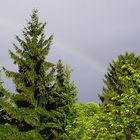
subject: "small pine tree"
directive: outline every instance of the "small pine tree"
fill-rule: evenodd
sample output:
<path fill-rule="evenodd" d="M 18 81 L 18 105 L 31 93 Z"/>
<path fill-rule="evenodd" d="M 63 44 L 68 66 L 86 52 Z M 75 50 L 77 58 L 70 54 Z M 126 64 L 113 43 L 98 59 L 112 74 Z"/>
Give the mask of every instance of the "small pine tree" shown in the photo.
<path fill-rule="evenodd" d="M 66 137 L 65 128 L 69 118 L 71 114 L 71 105 L 75 102 L 76 90 L 75 86 L 70 83 L 70 74 L 67 69 L 63 68 L 62 63 L 59 62 L 57 66 L 45 60 L 49 52 L 51 43 L 54 36 L 50 36 L 47 40 L 45 37 L 44 30 L 46 23 L 41 23 L 38 18 L 37 11 L 38 10 L 34 10 L 31 16 L 31 20 L 27 23 L 27 27 L 25 27 L 22 33 L 24 38 L 22 40 L 18 35 L 16 38 L 19 44 L 23 48 L 19 48 L 15 43 L 14 45 L 16 52 L 9 51 L 11 57 L 14 61 L 14 63 L 18 65 L 18 71 L 16 72 L 10 71 L 3 68 L 7 76 L 12 79 L 16 86 L 17 93 L 11 98 L 14 102 L 14 109 L 12 113 L 10 113 L 11 119 L 9 124 L 16 127 L 21 135 L 26 139 L 41 139 L 52 140 L 52 139 L 56 140 L 63 139 L 63 137 Z"/>
<path fill-rule="evenodd" d="M 120 55 L 116 61 L 113 61 L 113 64 L 111 64 L 106 75 L 105 76 L 105 86 L 103 90 L 103 94 L 100 97 L 102 104 L 101 104 L 105 113 L 106 119 L 107 128 L 110 134 L 110 139 L 120 140 L 125 139 L 123 140 L 140 139 L 140 113 L 139 115 L 140 107 L 140 56 L 136 57 L 133 52 L 129 54 L 127 53 L 124 55 Z"/>
<path fill-rule="evenodd" d="M 47 126 L 45 129 L 43 129 L 42 133 L 46 132 L 46 135 L 45 133 L 44 138 L 51 139 L 57 139 L 55 140 L 64 139 L 68 139 L 67 133 L 66 131 L 66 127 L 73 116 L 74 114 L 74 110 L 72 110 L 72 107 L 76 100 L 75 98 L 77 93 L 76 87 L 75 87 L 73 83 L 70 82 L 70 71 L 68 67 L 63 66 L 62 61 L 61 63 L 60 59 L 56 67 L 57 72 L 56 73 L 55 78 L 56 78 L 55 82 L 48 92 L 49 92 L 48 97 L 47 108 L 45 108 L 49 111 L 50 115 L 48 116 L 50 116 L 48 120 L 46 120 Z"/>

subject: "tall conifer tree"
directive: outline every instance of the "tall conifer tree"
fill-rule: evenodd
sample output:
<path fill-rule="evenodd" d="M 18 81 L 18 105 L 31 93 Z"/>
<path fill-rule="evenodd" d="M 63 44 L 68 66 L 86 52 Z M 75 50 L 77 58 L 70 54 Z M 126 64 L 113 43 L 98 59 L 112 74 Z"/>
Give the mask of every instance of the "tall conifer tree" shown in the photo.
<path fill-rule="evenodd" d="M 29 138 L 36 139 L 56 140 L 63 139 L 67 138 L 67 135 L 65 131 L 65 128 L 68 122 L 68 120 L 72 113 L 71 106 L 75 102 L 76 90 L 75 86 L 70 82 L 70 73 L 63 66 L 60 62 L 56 65 L 46 61 L 46 56 L 48 55 L 50 48 L 52 42 L 53 36 L 51 36 L 47 39 L 45 39 L 45 35 L 44 30 L 46 23 L 42 23 L 40 22 L 37 14 L 37 10 L 34 10 L 31 16 L 31 20 L 27 23 L 27 27 L 24 28 L 23 32 L 23 40 L 18 35 L 16 38 L 21 48 L 14 44 L 16 52 L 9 51 L 11 57 L 14 61 L 14 63 L 18 65 L 18 71 L 16 72 L 11 71 L 4 69 L 5 72 L 8 77 L 13 79 L 14 84 L 15 83 L 17 92 L 12 99 L 15 103 L 14 107 L 15 109 L 13 114 L 10 114 L 11 118 L 10 124 L 16 127 L 21 134 L 25 134 L 22 136 L 29 136 Z"/>

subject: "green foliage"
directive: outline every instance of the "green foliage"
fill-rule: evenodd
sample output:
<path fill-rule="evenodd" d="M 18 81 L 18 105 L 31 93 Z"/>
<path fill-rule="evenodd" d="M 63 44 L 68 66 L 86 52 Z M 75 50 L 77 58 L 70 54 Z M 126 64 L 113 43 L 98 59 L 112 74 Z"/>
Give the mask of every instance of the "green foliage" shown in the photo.
<path fill-rule="evenodd" d="M 100 97 L 102 103 L 99 105 L 95 103 L 80 104 L 76 103 L 77 90 L 75 86 L 71 81 L 70 76 L 71 71 L 69 67 L 63 65 L 60 59 L 56 65 L 46 60 L 46 57 L 49 52 L 53 37 L 52 34 L 47 40 L 44 31 L 46 24 L 39 21 L 37 10 L 33 10 L 30 21 L 28 21 L 27 25 L 22 32 L 22 38 L 15 36 L 18 44 L 13 44 L 15 48 L 15 52 L 9 50 L 10 55 L 14 62 L 18 67 L 18 71 L 15 72 L 3 69 L 7 76 L 12 79 L 16 86 L 16 94 L 11 93 L 3 87 L 1 79 L 0 82 L 0 140 L 139 140 L 140 138 L 140 56 L 136 57 L 133 53 L 122 55 L 120 55 L 116 61 L 113 61 L 109 68 L 104 80 L 105 85 L 103 89 L 103 93 Z"/>
<path fill-rule="evenodd" d="M 96 122 L 96 115 L 97 117 L 100 111 L 100 108 L 98 104 L 90 102 L 90 103 L 85 104 L 79 103 L 81 104 L 76 104 L 73 106 L 73 110 L 75 110 L 75 116 L 71 122 L 67 127 L 67 130 L 69 135 L 69 139 L 72 140 L 92 140 L 93 131 L 95 122 Z"/>
<path fill-rule="evenodd" d="M 40 135 L 39 136 L 37 132 L 33 130 L 31 131 L 25 132 L 21 132 L 15 127 L 14 126 L 7 123 L 4 125 L 0 125 L 0 140 L 43 140 L 43 139 Z"/>
<path fill-rule="evenodd" d="M 65 128 L 73 116 L 74 115 L 74 111 L 72 108 L 72 107 L 75 102 L 75 98 L 77 94 L 77 91 L 75 86 L 70 81 L 70 69 L 67 67 L 65 67 L 63 66 L 61 61 L 59 61 L 56 67 L 57 67 L 57 71 L 56 78 L 55 82 L 52 88 L 49 89 L 48 100 L 48 104 L 47 109 L 49 112 L 49 120 L 51 121 L 45 120 L 46 124 L 47 122 L 47 127 L 42 131 L 44 132 L 45 130 L 46 134 L 44 136 L 45 139 L 48 135 L 49 136 L 48 139 L 54 139 L 54 138 L 58 140 L 61 139 L 68 139 L 67 133 Z"/>
<path fill-rule="evenodd" d="M 10 112 L 12 109 L 11 104 L 9 104 L 13 102 L 11 101 L 10 100 L 11 96 L 9 92 L 8 93 L 8 89 L 7 91 L 3 86 L 3 82 L 1 80 L 1 76 L 0 79 L 0 125 L 5 124 L 3 123 L 8 123 L 10 120 L 9 115 L 7 113 L 8 109 Z"/>
<path fill-rule="evenodd" d="M 6 109 L 5 113 L 8 114 L 9 120 L 5 122 L 0 126 L 1 132 L 4 132 L 3 139 L 7 136 L 11 135 L 11 139 L 14 139 L 16 137 L 17 140 L 27 139 L 39 140 L 43 139 L 48 140 L 53 140 L 66 139 L 67 137 L 66 131 L 65 129 L 69 121 L 73 114 L 71 108 L 73 104 L 76 100 L 76 95 L 77 93 L 76 88 L 73 83 L 70 82 L 70 69 L 64 66 L 60 60 L 57 65 L 50 62 L 46 61 L 46 55 L 48 55 L 53 37 L 54 36 L 50 36 L 47 40 L 45 37 L 44 30 L 46 23 L 41 23 L 38 18 L 37 11 L 38 10 L 34 10 L 31 16 L 31 20 L 27 24 L 22 33 L 23 39 L 16 35 L 18 45 L 14 44 L 16 52 L 9 51 L 10 55 L 14 62 L 18 67 L 18 71 L 16 72 L 10 71 L 3 68 L 7 76 L 12 79 L 16 86 L 17 93 L 11 96 L 10 97 L 10 103 L 3 103 Z"/>
<path fill-rule="evenodd" d="M 101 96 L 100 97 L 102 101 L 102 107 L 105 114 L 105 117 L 101 117 L 100 120 L 102 120 L 105 125 L 106 136 L 110 139 L 119 140 L 136 140 L 140 139 L 140 87 L 140 56 L 136 57 L 133 53 L 128 54 L 127 52 L 125 55 L 120 55 L 116 61 L 113 61 L 113 64 L 109 67 L 107 75 L 105 75 L 105 86 L 103 91 L 103 95 Z M 101 130 L 99 134 L 99 135 L 104 132 L 102 131 Z"/>

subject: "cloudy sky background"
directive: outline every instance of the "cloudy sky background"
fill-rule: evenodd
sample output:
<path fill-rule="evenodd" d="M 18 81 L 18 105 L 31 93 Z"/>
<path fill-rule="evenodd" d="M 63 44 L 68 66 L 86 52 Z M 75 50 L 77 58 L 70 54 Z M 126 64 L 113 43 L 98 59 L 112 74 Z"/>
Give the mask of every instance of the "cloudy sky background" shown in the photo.
<path fill-rule="evenodd" d="M 72 74 L 72 79 L 78 87 L 79 92 L 78 96 L 80 102 L 87 102 L 92 101 L 99 102 L 97 94 L 101 94 L 103 85 L 102 79 L 104 78 L 104 75 L 109 64 L 114 59 L 116 59 L 119 54 L 122 54 L 127 51 L 129 52 L 132 51 L 138 55 L 140 52 L 140 0 L 23 0 L 25 1 L 17 0 L 1 0 L 0 9 L 0 66 L 4 66 L 9 69 L 16 70 L 16 68 L 10 58 L 8 53 L 8 49 L 13 49 L 12 43 L 15 42 L 15 35 L 21 35 L 21 31 L 26 24 L 27 20 L 29 20 L 29 16 L 34 8 L 37 8 L 39 11 L 39 16 L 42 21 L 47 21 L 46 34 L 48 36 L 54 33 L 54 39 L 53 43 L 48 59 L 56 63 L 58 59 L 62 59 L 64 63 L 70 65 L 73 71 Z M 4 78 L 5 86 L 10 90 L 14 90 L 11 87 L 11 83 Z"/>

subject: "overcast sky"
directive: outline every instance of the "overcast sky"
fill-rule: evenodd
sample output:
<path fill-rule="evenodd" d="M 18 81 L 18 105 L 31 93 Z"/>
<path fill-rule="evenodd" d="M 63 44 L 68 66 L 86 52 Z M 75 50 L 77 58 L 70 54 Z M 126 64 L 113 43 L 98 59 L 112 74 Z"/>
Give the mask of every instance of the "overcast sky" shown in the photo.
<path fill-rule="evenodd" d="M 80 102 L 99 101 L 97 94 L 101 94 L 103 85 L 102 79 L 104 78 L 104 75 L 109 64 L 114 59 L 116 59 L 119 54 L 122 54 L 127 51 L 129 52 L 132 51 L 138 55 L 140 52 L 140 0 L 22 0 L 1 0 L 0 7 L 0 66 L 4 66 L 9 69 L 15 70 L 16 68 L 10 58 L 8 54 L 8 49 L 13 49 L 12 43 L 15 42 L 15 35 L 21 35 L 21 31 L 26 24 L 27 20 L 28 20 L 32 10 L 36 7 L 39 11 L 39 16 L 42 21 L 47 21 L 46 33 L 47 37 L 52 34 L 54 34 L 54 39 L 52 47 L 48 59 L 56 63 L 58 59 L 62 59 L 64 63 L 70 65 L 73 71 L 72 74 L 72 79 L 78 87 L 79 92 L 78 96 Z M 8 89 L 13 90 L 10 87 L 11 83 L 5 80 L 5 84 Z"/>

